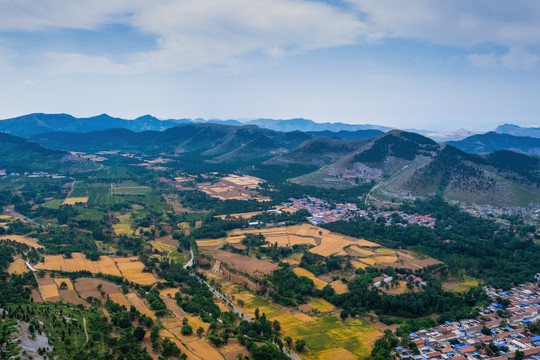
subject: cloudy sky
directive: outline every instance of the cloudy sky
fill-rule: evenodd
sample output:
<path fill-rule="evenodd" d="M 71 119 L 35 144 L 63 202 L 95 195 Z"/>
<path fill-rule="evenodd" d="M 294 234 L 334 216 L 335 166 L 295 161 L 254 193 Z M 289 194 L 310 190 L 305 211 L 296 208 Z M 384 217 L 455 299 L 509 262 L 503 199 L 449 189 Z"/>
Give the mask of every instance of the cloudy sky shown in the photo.
<path fill-rule="evenodd" d="M 318 122 L 370 123 L 407 128 L 453 130 L 459 128 L 490 129 L 501 123 L 514 123 L 526 126 L 540 126 L 540 1 L 530 0 L 325 0 L 0 0 L 0 119 L 35 112 L 66 112 L 80 117 L 104 113 L 129 119 L 148 113 L 161 118 L 309 118 Z"/>

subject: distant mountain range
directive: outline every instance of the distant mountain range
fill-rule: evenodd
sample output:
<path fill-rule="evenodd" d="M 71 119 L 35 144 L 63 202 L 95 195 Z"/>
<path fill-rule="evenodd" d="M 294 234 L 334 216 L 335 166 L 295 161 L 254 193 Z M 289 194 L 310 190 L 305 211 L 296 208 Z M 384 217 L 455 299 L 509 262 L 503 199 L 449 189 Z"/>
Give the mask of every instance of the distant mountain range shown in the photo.
<path fill-rule="evenodd" d="M 473 153 L 489 153 L 501 150 L 508 150 L 533 155 L 540 155 L 540 138 L 520 136 L 516 136 L 508 134 L 504 134 L 493 132 L 489 132 L 485 134 L 471 136 L 460 141 L 451 141 L 447 143 L 466 152 Z"/>
<path fill-rule="evenodd" d="M 237 120 L 201 119 L 178 119 L 160 120 L 150 115 L 145 115 L 132 120 L 113 117 L 106 114 L 85 118 L 77 118 L 68 114 L 53 114 L 35 113 L 0 121 L 0 131 L 14 135 L 24 137 L 51 132 L 65 132 L 82 133 L 110 129 L 114 128 L 131 130 L 136 132 L 145 131 L 160 131 L 184 124 L 200 124 L 198 123 L 229 125 L 234 126 L 255 125 L 261 128 L 284 132 L 298 131 L 307 132 L 318 132 L 327 131 L 338 132 L 342 131 L 351 132 L 362 130 L 377 130 L 381 132 L 392 129 L 388 127 L 373 125 L 357 125 L 338 123 L 318 123 L 305 119 L 276 120 L 270 119 L 259 119 L 243 122 Z"/>
<path fill-rule="evenodd" d="M 497 127 L 495 132 L 503 134 L 507 134 L 516 136 L 520 136 L 540 138 L 540 127 L 521 127 L 516 125 L 510 124 L 505 124 Z"/>

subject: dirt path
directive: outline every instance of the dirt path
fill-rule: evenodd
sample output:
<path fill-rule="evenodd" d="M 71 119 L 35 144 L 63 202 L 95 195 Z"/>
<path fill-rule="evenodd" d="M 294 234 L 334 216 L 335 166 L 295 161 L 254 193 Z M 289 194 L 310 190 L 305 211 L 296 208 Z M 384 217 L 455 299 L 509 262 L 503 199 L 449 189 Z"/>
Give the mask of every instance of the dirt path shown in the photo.
<path fill-rule="evenodd" d="M 89 338 L 87 330 L 86 319 L 83 313 L 83 322 L 84 328 L 86 339 L 86 341 L 84 345 L 88 344 Z"/>

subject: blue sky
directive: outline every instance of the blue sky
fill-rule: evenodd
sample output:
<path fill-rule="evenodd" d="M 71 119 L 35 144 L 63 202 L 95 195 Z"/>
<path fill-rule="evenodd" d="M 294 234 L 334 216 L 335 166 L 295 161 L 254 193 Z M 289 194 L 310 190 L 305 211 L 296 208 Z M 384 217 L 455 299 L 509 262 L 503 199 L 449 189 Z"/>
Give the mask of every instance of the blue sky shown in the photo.
<path fill-rule="evenodd" d="M 540 2 L 517 0 L 346 0 L 340 1 L 272 0 L 0 0 L 0 105 L 0 119 L 35 112 L 66 112 L 80 117 L 104 113 L 129 119 L 148 113 L 161 118 L 201 117 L 229 119 L 306 117 L 319 122 L 369 123 L 406 128 L 442 130 L 470 129 L 487 130 L 503 123 L 515 123 L 524 126 L 540 126 Z"/>

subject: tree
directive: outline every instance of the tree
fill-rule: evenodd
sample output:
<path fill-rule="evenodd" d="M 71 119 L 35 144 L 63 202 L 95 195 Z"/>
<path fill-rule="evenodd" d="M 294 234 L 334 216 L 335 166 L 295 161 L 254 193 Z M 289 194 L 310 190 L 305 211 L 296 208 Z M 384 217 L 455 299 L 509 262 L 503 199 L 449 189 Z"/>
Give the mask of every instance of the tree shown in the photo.
<path fill-rule="evenodd" d="M 515 352 L 515 356 L 514 359 L 517 360 L 523 360 L 525 357 L 525 353 L 522 351 L 518 350 Z"/>
<path fill-rule="evenodd" d="M 153 343 L 159 339 L 159 328 L 160 327 L 154 326 L 151 330 L 150 338 Z"/>
<path fill-rule="evenodd" d="M 289 347 L 291 347 L 293 340 L 290 336 L 286 336 L 284 339 L 288 346 Z"/>
<path fill-rule="evenodd" d="M 485 326 L 483 326 L 481 330 L 482 334 L 487 335 L 491 335 L 492 333 L 492 331 L 488 328 Z"/>
<path fill-rule="evenodd" d="M 146 334 L 146 332 L 143 327 L 138 326 L 134 331 L 134 335 L 137 340 L 137 341 L 141 342 L 144 338 Z"/>
<path fill-rule="evenodd" d="M 66 289 L 68 286 L 66 282 L 64 281 L 62 281 L 60 285 L 60 289 Z"/>
<path fill-rule="evenodd" d="M 186 324 L 182 326 L 181 331 L 182 335 L 189 335 L 193 333 L 193 329 L 192 328 L 189 324 Z"/>
<path fill-rule="evenodd" d="M 301 339 L 297 339 L 296 342 L 295 347 L 296 351 L 300 352 L 303 351 L 304 348 L 306 343 L 305 344 L 305 340 Z"/>
<path fill-rule="evenodd" d="M 276 332 L 279 332 L 281 330 L 281 326 L 278 320 L 274 320 L 273 323 L 273 327 Z"/>
<path fill-rule="evenodd" d="M 204 328 L 203 327 L 199 327 L 196 332 L 197 332 L 197 335 L 202 336 L 203 332 L 204 332 Z"/>

